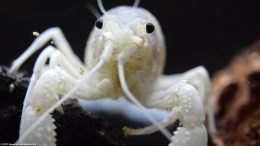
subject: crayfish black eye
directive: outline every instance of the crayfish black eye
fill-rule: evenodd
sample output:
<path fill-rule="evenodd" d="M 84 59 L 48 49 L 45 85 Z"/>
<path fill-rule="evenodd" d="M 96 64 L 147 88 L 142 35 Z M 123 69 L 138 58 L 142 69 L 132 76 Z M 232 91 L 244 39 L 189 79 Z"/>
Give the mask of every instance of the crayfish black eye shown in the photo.
<path fill-rule="evenodd" d="M 151 23 L 147 23 L 146 26 L 146 32 L 150 34 L 151 33 L 153 32 L 155 28 L 153 24 Z"/>
<path fill-rule="evenodd" d="M 98 20 L 95 22 L 95 26 L 99 29 L 102 29 L 103 25 L 103 21 L 102 20 Z"/>

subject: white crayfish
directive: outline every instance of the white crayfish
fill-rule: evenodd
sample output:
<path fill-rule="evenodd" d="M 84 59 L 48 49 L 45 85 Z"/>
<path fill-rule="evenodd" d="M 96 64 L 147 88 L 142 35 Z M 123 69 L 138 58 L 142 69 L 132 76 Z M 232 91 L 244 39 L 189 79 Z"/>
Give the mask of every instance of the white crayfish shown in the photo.
<path fill-rule="evenodd" d="M 55 128 L 54 121 L 50 113 L 52 112 L 68 99 L 95 99 L 109 97 L 115 99 L 121 96 L 124 96 L 134 103 L 153 125 L 138 129 L 124 128 L 125 135 L 136 135 L 149 134 L 159 130 L 170 140 L 170 146 L 207 146 L 207 132 L 204 125 L 205 115 L 203 105 L 208 95 L 209 85 L 209 79 L 207 71 L 201 66 L 176 76 L 171 75 L 169 76 L 161 75 L 164 65 L 166 48 L 162 31 L 158 22 L 154 16 L 146 10 L 138 7 L 139 0 L 136 0 L 134 6 L 118 6 L 106 12 L 103 6 L 101 0 L 98 0 L 98 5 L 104 15 L 98 18 L 87 42 L 86 52 L 83 64 L 73 51 L 59 28 L 50 28 L 37 37 L 30 47 L 17 59 L 13 63 L 9 73 L 15 73 L 25 61 L 34 53 L 45 45 L 48 41 L 52 40 L 56 46 L 47 46 L 37 58 L 24 103 L 20 128 L 20 135 L 17 143 L 34 143 L 51 146 L 55 146 Z M 168 118 L 158 122 L 146 112 L 148 108 L 155 108 L 170 111 Z M 175 122 L 178 118 L 180 125 L 174 133 L 170 133 L 165 127 Z"/>

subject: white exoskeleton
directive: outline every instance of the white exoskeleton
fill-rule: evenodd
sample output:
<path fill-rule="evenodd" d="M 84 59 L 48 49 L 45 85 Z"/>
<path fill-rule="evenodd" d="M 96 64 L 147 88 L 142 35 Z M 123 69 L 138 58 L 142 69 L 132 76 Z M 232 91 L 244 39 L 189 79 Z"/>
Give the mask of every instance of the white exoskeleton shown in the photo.
<path fill-rule="evenodd" d="M 154 16 L 145 9 L 137 7 L 139 1 L 136 0 L 134 6 L 122 6 L 116 7 L 108 11 L 104 10 L 101 0 L 98 0 L 99 7 L 103 14 L 95 23 L 95 27 L 91 33 L 87 43 L 86 52 L 83 64 L 73 51 L 59 28 L 50 28 L 37 37 L 30 47 L 17 59 L 13 63 L 9 73 L 17 71 L 24 62 L 35 52 L 44 46 L 48 41 L 52 40 L 56 46 L 47 46 L 41 53 L 37 59 L 24 102 L 20 130 L 20 135 L 17 143 L 34 143 L 51 146 L 55 146 L 55 128 L 54 121 L 50 113 L 57 108 L 68 99 L 83 99 L 90 100 L 107 97 L 115 99 L 123 95 L 140 108 L 140 110 L 153 125 L 139 129 L 123 128 L 126 135 L 134 135 L 149 134 L 159 130 L 170 140 L 170 146 L 207 146 L 207 133 L 204 125 L 205 117 L 203 105 L 208 95 L 209 87 L 209 79 L 207 71 L 202 67 L 198 67 L 176 76 L 171 75 L 169 76 L 161 75 L 164 67 L 165 59 L 165 44 L 162 31 L 158 22 Z M 155 121 L 147 112 L 147 108 L 157 108 L 171 112 L 167 118 L 159 122 Z M 172 134 L 165 128 L 178 119 L 181 126 Z"/>

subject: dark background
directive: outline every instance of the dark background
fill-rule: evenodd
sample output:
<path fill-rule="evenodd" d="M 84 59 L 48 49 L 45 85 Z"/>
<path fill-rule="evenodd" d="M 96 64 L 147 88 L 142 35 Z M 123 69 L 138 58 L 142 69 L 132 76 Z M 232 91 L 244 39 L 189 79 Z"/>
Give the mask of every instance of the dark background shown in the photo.
<path fill-rule="evenodd" d="M 260 0 L 239 1 L 223 0 L 182 0 L 162 1 L 142 0 L 140 5 L 153 13 L 158 19 L 164 31 L 166 40 L 168 54 L 167 55 L 166 73 L 170 74 L 184 71 L 199 65 L 204 65 L 209 71 L 211 75 L 218 70 L 226 66 L 232 56 L 248 45 L 260 38 Z M 85 45 L 89 33 L 93 26 L 96 19 L 87 8 L 87 3 L 90 2 L 96 6 L 96 0 L 27 0 L 25 1 L 19 0 L 0 1 L 0 43 L 1 49 L 0 60 L 0 64 L 10 65 L 12 60 L 24 51 L 31 43 L 35 36 L 31 35 L 33 31 L 41 32 L 53 26 L 58 26 L 62 29 L 73 48 L 76 53 L 82 58 Z M 132 5 L 135 0 L 102 0 L 106 9 L 123 4 Z M 36 55 L 25 65 L 28 69 L 32 69 L 33 63 L 36 57 Z M 163 145 L 166 145 L 167 141 L 163 141 Z"/>
<path fill-rule="evenodd" d="M 168 51 L 167 58 L 166 73 L 170 74 L 178 72 L 182 72 L 193 67 L 204 64 L 211 74 L 217 70 L 225 66 L 230 59 L 232 55 L 259 38 L 260 34 L 260 0 L 243 1 L 217 0 L 183 0 L 161 1 L 142 0 L 140 5 L 149 10 L 157 17 L 161 24 L 165 35 Z M 10 65 L 11 61 L 27 48 L 35 37 L 32 34 L 33 31 L 41 32 L 50 27 L 57 26 L 61 27 L 74 50 L 81 57 L 83 57 L 83 53 L 88 35 L 96 19 L 87 8 L 87 3 L 90 2 L 96 6 L 96 0 L 28 0 L 24 1 L 16 0 L 0 1 L 0 38 L 1 49 L 0 64 Z M 104 0 L 104 4 L 106 9 L 123 4 L 132 5 L 135 0 Z M 27 63 L 28 68 L 31 67 L 31 63 Z M 35 60 L 31 59 L 32 63 Z"/>

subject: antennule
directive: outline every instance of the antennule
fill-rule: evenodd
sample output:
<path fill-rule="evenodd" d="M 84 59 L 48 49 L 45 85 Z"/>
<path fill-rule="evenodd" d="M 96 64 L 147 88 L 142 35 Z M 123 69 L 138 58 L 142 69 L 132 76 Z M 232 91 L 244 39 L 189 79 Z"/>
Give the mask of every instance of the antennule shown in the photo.
<path fill-rule="evenodd" d="M 89 10 L 97 19 L 101 17 L 100 13 L 99 13 L 95 7 L 94 7 L 92 3 L 87 3 L 86 5 Z"/>
<path fill-rule="evenodd" d="M 136 7 L 134 8 L 138 7 L 139 3 L 140 5 L 140 0 L 135 0 L 133 7 Z"/>
<path fill-rule="evenodd" d="M 104 14 L 106 13 L 106 9 L 105 11 L 102 1 L 103 0 L 97 0 L 98 6 L 101 12 Z"/>

